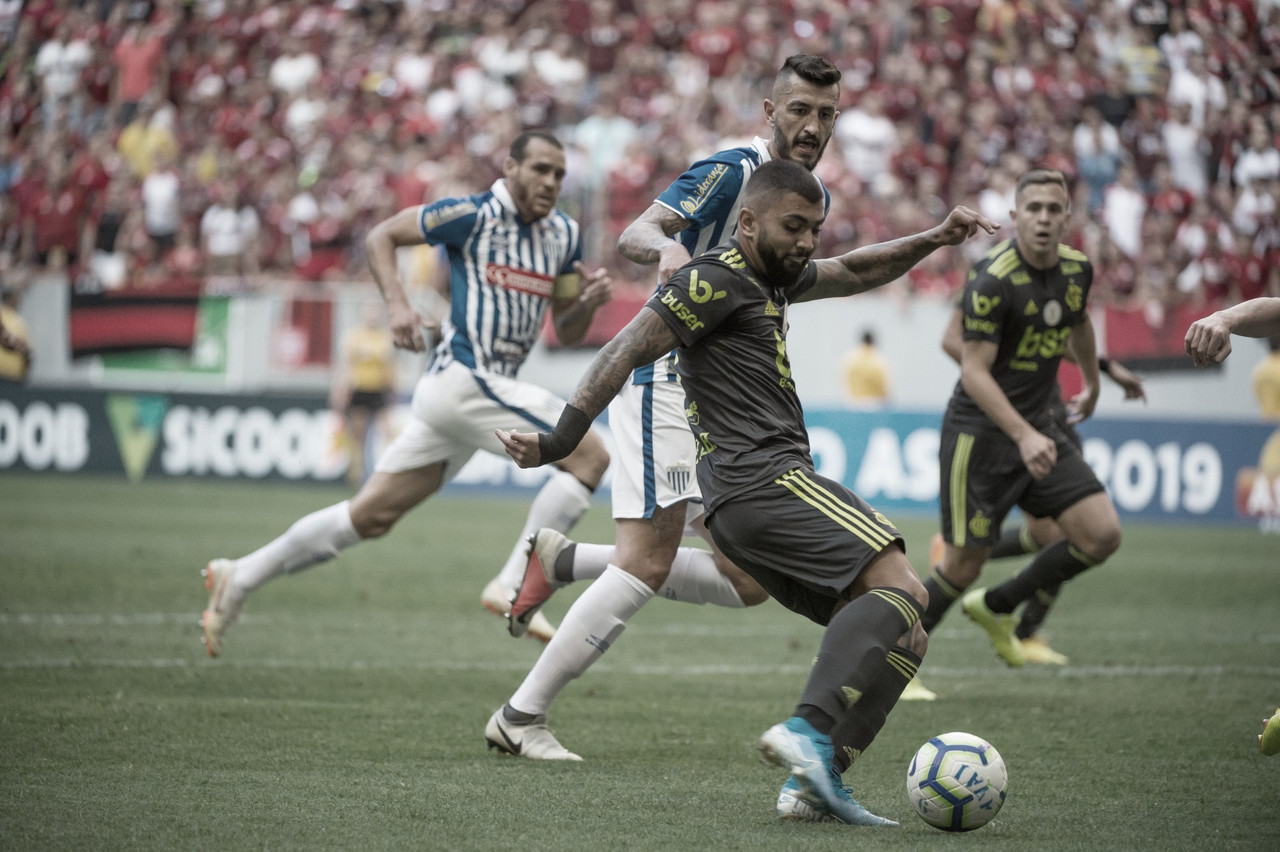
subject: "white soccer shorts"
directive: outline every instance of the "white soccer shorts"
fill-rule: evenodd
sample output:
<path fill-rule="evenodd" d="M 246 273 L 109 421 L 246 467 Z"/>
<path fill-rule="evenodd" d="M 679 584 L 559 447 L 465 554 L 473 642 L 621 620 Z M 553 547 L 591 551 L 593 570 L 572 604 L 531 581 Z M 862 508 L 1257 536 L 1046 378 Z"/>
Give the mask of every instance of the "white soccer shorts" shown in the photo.
<path fill-rule="evenodd" d="M 696 445 L 684 413 L 685 401 L 682 387 L 676 382 L 656 382 L 645 385 L 627 384 L 609 406 L 609 425 L 614 444 L 613 454 L 612 505 L 614 519 L 651 518 L 655 509 L 668 507 L 680 501 L 689 501 L 687 521 L 703 514 L 701 496 L 696 477 Z"/>
<path fill-rule="evenodd" d="M 565 401 L 542 387 L 503 376 L 474 371 L 455 361 L 437 373 L 425 374 L 419 379 L 412 396 L 411 417 L 405 427 L 379 457 L 376 467 L 377 472 L 398 473 L 444 461 L 446 482 L 454 477 L 477 450 L 485 450 L 505 458 L 506 452 L 493 430 L 530 432 L 551 430 L 559 420 Z"/>

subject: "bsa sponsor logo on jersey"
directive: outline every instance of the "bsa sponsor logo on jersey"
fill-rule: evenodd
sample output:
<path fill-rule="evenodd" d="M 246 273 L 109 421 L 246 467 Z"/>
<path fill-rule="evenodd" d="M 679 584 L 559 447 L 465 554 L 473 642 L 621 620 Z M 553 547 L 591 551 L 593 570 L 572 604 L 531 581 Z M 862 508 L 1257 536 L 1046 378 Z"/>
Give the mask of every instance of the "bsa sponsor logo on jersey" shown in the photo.
<path fill-rule="evenodd" d="M 486 280 L 489 284 L 547 299 L 551 297 L 555 283 L 551 276 L 503 265 L 489 264 L 486 268 Z"/>
<path fill-rule="evenodd" d="M 476 207 L 472 202 L 465 200 L 432 209 L 425 210 L 422 220 L 424 230 L 429 231 L 449 222 L 476 212 Z"/>
<path fill-rule="evenodd" d="M 729 171 L 729 166 L 722 164 L 716 164 L 697 186 L 691 196 L 678 203 L 682 211 L 690 214 L 694 213 L 700 208 Z"/>

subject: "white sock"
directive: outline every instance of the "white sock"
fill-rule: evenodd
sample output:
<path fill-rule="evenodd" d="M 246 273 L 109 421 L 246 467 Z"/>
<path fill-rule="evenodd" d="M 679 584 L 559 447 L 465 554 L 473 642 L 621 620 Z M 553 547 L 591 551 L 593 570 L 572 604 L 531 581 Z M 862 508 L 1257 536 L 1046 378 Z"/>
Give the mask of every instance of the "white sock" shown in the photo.
<path fill-rule="evenodd" d="M 615 549 L 614 545 L 582 543 L 575 543 L 571 573 L 571 581 L 593 580 L 601 576 L 612 561 Z"/>
<path fill-rule="evenodd" d="M 569 609 L 552 639 L 508 703 L 514 710 L 535 715 L 545 715 L 557 695 L 569 682 L 583 674 L 622 634 L 628 621 L 655 594 L 646 584 L 614 565 L 610 565 L 603 574 L 584 591 Z"/>
<path fill-rule="evenodd" d="M 666 580 L 656 593 L 671 600 L 703 605 L 708 603 L 729 608 L 741 608 L 745 606 L 730 580 L 718 570 L 711 552 L 697 548 L 680 547 Z"/>
<path fill-rule="evenodd" d="M 512 589 L 521 583 L 528 558 L 528 539 L 540 529 L 546 527 L 567 533 L 591 505 L 592 492 L 574 476 L 562 471 L 556 471 L 539 491 L 530 507 L 524 527 L 511 553 L 496 579 L 503 588 Z"/>
<path fill-rule="evenodd" d="M 237 561 L 233 584 L 246 591 L 252 591 L 268 581 L 283 574 L 300 571 L 333 558 L 341 551 L 361 541 L 351 522 L 348 500 L 311 513 L 296 521 L 285 533 L 264 546 Z"/>

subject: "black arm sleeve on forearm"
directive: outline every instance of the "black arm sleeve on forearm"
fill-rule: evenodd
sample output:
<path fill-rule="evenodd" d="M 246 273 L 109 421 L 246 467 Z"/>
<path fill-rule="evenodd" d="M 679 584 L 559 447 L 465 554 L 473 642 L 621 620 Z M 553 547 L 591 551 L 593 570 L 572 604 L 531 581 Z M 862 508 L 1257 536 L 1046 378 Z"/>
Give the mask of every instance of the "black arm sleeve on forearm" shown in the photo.
<path fill-rule="evenodd" d="M 589 430 L 592 421 L 586 414 L 572 405 L 566 404 L 558 423 L 550 434 L 541 432 L 538 436 L 541 464 L 548 464 L 564 458 L 573 452 Z"/>

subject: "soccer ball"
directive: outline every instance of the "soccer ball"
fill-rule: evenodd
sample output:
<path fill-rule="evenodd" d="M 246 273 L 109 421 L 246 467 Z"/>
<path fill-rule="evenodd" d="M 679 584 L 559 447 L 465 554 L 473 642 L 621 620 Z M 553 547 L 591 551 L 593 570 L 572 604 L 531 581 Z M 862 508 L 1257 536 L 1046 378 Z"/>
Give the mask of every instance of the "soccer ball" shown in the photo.
<path fill-rule="evenodd" d="M 994 747 L 980 737 L 965 732 L 950 732 L 933 737 L 918 750 L 908 767 L 907 788 L 910 801 L 917 814 L 927 823 L 942 830 L 958 832 L 974 830 L 988 823 L 1001 809 L 1006 795 L 1007 773 L 1004 761 Z"/>

